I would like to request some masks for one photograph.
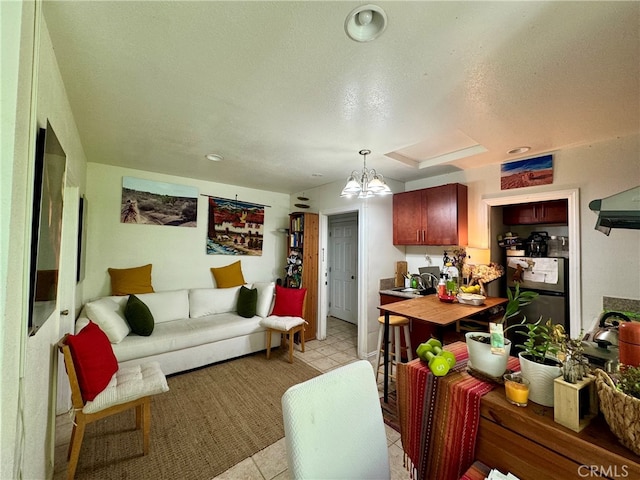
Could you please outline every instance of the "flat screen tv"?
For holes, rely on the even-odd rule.
[[[65,180],[66,156],[49,122],[46,127],[39,129],[36,142],[31,247],[29,304],[29,335],[35,335],[56,308],[58,288],[64,185]]]

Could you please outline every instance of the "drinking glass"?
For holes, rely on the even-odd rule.
[[[528,380],[523,377],[520,373],[512,373],[503,375],[506,397],[509,402],[517,406],[523,407],[527,405],[529,393],[529,388],[530,384]]]

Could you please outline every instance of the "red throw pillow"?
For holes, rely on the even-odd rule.
[[[275,288],[275,303],[271,315],[278,316],[283,316],[302,317],[303,313],[303,305],[305,296],[307,289],[303,288],[298,289],[292,288],[286,288],[276,285]]]
[[[105,333],[97,325],[91,321],[76,335],[68,335],[66,342],[69,345],[82,395],[85,401],[91,401],[101,392],[105,389],[114,374],[118,369],[118,364],[109,340]]]

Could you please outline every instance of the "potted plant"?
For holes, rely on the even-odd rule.
[[[544,323],[542,317],[537,322],[523,325],[525,329],[526,341],[519,346],[524,350],[519,353],[519,357],[522,376],[530,382],[529,400],[541,405],[551,407],[554,403],[554,379],[562,375],[562,363],[556,356],[559,351],[566,346],[566,335],[562,326],[552,324],[551,319]]]
[[[511,343],[509,339],[504,339],[504,349],[491,348],[491,334],[483,332],[469,332],[465,335],[469,358],[470,368],[488,376],[493,378],[500,379],[505,372],[511,347]],[[507,290],[508,302],[502,317],[497,323],[502,325],[506,324],[507,320],[517,315],[522,307],[530,304],[538,295],[536,292],[526,291],[520,291],[518,284],[513,292],[509,289]],[[504,333],[512,327],[507,327],[503,329]],[[514,325],[519,325],[526,321],[526,316],[522,322]]]

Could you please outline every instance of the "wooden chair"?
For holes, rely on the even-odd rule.
[[[63,355],[70,386],[74,416],[73,428],[70,440],[67,459],[69,461],[67,479],[74,479],[85,430],[87,425],[108,416],[113,415],[135,407],[136,415],[136,429],[143,431],[143,455],[148,455],[150,444],[150,423],[151,419],[150,406],[151,396],[168,390],[166,379],[157,362],[144,365],[121,368],[115,373],[116,377],[120,374],[129,376],[132,370],[143,369],[139,385],[135,389],[138,393],[137,398],[131,399],[137,395],[130,392],[124,395],[119,395],[109,391],[109,401],[102,402],[99,398],[100,394],[91,402],[84,402],[81,391],[70,348],[66,343],[67,334],[57,344],[60,351]]]
[[[281,344],[288,341],[289,355],[289,363],[293,363],[294,339],[296,333],[299,333],[301,352],[305,352],[305,325],[308,323],[301,317],[286,317],[270,316],[261,320],[260,324],[266,328],[266,355],[268,360],[270,358],[271,342],[273,333],[279,333],[281,336]],[[306,292],[305,294],[302,311],[305,312],[306,302]]]

